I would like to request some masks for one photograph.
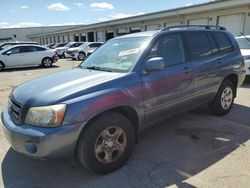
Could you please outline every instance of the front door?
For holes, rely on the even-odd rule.
[[[145,123],[151,123],[158,120],[163,119],[169,115],[171,115],[189,108],[192,103],[193,82],[193,78],[192,63],[187,60],[182,38],[181,34],[170,34],[165,36],[158,39],[155,45],[151,49],[147,59],[148,60],[152,58],[159,57],[164,59],[165,66],[162,70],[154,72],[149,72],[144,75],[143,80],[144,110],[145,108]]]

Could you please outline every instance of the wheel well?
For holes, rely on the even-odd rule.
[[[82,132],[87,128],[96,117],[104,113],[113,111],[121,114],[128,118],[131,122],[134,128],[136,136],[136,143],[138,143],[137,133],[139,124],[139,119],[137,113],[134,108],[127,106],[119,106],[121,107],[116,107],[102,112],[91,118],[83,128],[81,131]],[[76,154],[76,149],[78,144],[78,140],[75,149],[74,154]]]
[[[0,63],[2,63],[4,67],[5,67],[5,66],[4,62],[0,61]]]
[[[84,51],[80,51],[79,54],[82,53],[86,56],[86,53]]]
[[[235,94],[235,98],[237,94],[238,79],[237,75],[233,74],[232,74],[228,76],[223,80],[223,81],[227,80],[233,83],[235,91],[234,90]]]
[[[90,119],[84,127],[82,131],[87,128],[91,121],[95,119],[98,116],[104,113],[112,111],[115,112],[119,113],[123,115],[130,120],[134,128],[135,132],[136,133],[137,133],[139,124],[139,119],[137,113],[134,108],[127,106],[119,106],[121,107],[117,107],[107,110],[108,111],[104,111],[99,114],[98,114]]]

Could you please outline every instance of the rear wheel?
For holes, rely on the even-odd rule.
[[[1,72],[4,68],[5,66],[1,61],[0,63],[0,70]]]
[[[48,57],[47,57],[43,59],[42,62],[42,66],[47,67],[51,67],[52,65],[52,59]]]
[[[84,60],[86,56],[85,53],[81,52],[79,52],[78,56],[78,60]]]
[[[78,139],[77,154],[78,158],[82,165],[83,165],[89,170],[94,172],[98,174],[103,174],[108,173],[114,171],[122,166],[128,159],[132,151],[133,146],[135,141],[135,132],[133,127],[130,121],[124,116],[118,113],[114,112],[108,112],[99,116],[90,123],[87,129],[84,129],[80,136],[79,141]]]
[[[225,80],[221,85],[219,90],[215,98],[211,104],[210,103],[210,108],[213,114],[218,115],[224,115],[230,112],[231,109],[234,102],[235,96],[235,91],[236,89],[234,85],[231,81],[227,80]]]

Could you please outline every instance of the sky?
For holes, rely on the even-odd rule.
[[[212,0],[104,0],[97,1],[99,0],[0,0],[0,28],[21,27],[43,26],[60,25],[89,24],[138,15],[180,7],[207,2]]]

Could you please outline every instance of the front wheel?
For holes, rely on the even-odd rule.
[[[135,142],[135,132],[133,127],[130,121],[124,116],[118,113],[114,112],[108,112],[99,116],[90,123],[86,129],[84,129],[79,138],[77,148],[77,155],[80,162],[85,167],[89,170],[94,172],[98,174],[103,174],[108,173],[114,171],[122,166],[128,159],[132,151],[133,146]]]
[[[4,65],[1,61],[0,63],[0,70],[1,72],[4,68]]]
[[[222,83],[218,92],[215,98],[211,104],[209,105],[211,110],[213,114],[221,116],[221,115],[225,115],[230,112],[231,109],[234,102],[235,96],[235,91],[236,89],[233,83],[227,80]]]
[[[48,57],[47,57],[43,59],[42,62],[42,66],[45,67],[51,67],[52,65],[52,59]]]
[[[86,55],[82,52],[79,52],[78,56],[78,60],[84,60]]]

